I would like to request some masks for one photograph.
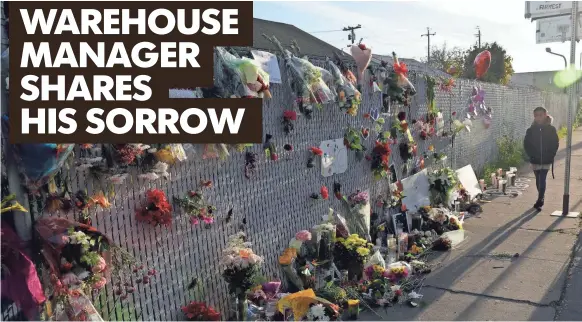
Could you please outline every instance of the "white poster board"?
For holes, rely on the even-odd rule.
[[[478,195],[482,193],[482,191],[480,188],[478,180],[473,169],[470,164],[466,166],[457,170],[456,171],[459,181],[465,189],[469,195],[471,200],[472,200]]]
[[[270,83],[278,84],[282,83],[280,70],[278,61],[277,56],[271,53],[257,50],[252,50],[251,52],[255,60],[260,63],[264,71],[269,74],[269,79]]]
[[[551,43],[560,43],[571,40],[571,16],[563,16],[557,17],[544,19],[536,21],[537,28],[536,29],[536,44]],[[582,19],[578,19],[578,41],[582,35]]]
[[[331,176],[334,174],[344,173],[347,169],[347,149],[344,144],[343,138],[339,139],[322,141],[319,148],[323,151],[323,155],[321,157],[321,172],[322,176],[327,177]]]
[[[419,208],[426,206],[430,206],[430,199],[429,192],[430,184],[428,179],[427,170],[425,169],[409,177],[402,180],[401,181],[403,187],[403,191],[404,197],[402,200],[402,204],[406,206],[407,210],[413,213],[417,212]]]

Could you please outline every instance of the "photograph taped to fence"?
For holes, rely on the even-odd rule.
[[[10,132],[10,143],[120,143],[130,141],[149,143],[260,143],[262,139],[262,97],[268,92],[269,78],[258,63],[231,55],[219,46],[251,46],[253,41],[252,24],[252,2],[167,2],[162,6],[149,2],[17,2],[9,7],[11,17],[9,70]],[[230,69],[235,77],[247,90],[242,92],[236,86],[225,88],[215,74],[215,61]],[[189,96],[197,100],[179,100],[168,97],[168,90],[185,87],[201,94]]]

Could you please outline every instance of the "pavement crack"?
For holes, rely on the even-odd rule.
[[[537,307],[555,307],[555,303],[543,304],[526,300],[522,300],[503,297],[484,294],[452,289],[430,285],[423,286],[426,287],[444,291],[456,294],[467,295],[502,301],[517,303],[526,304]]]
[[[527,256],[517,253],[515,254],[519,256],[512,255],[514,256],[507,256],[503,254],[470,254],[464,255],[464,257],[479,258],[486,258],[494,260],[504,261],[508,262],[512,262],[516,261],[520,259],[528,259],[539,260],[549,262],[563,263],[563,261],[559,260],[551,260],[553,259],[535,257]]]
[[[562,233],[577,234],[577,228],[556,229],[544,229],[526,228],[518,228],[519,230],[532,231],[541,232],[558,233]]]

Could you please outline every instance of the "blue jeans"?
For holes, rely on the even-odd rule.
[[[548,170],[546,169],[540,169],[542,170],[538,170],[534,171],[536,181],[536,185],[538,192],[538,201],[544,201],[544,198],[546,189],[546,185]]]

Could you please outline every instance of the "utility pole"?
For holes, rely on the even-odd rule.
[[[350,26],[346,27],[343,28],[343,31],[349,31],[350,33],[348,36],[348,40],[352,40],[351,41],[352,46],[355,42],[356,36],[354,30],[362,28],[361,27],[361,25],[359,23],[358,25],[354,27]]]
[[[480,27],[478,26],[476,27],[477,31],[477,34],[474,35],[477,37],[478,43],[477,41],[478,45],[478,48],[481,48],[481,34]]]
[[[436,35],[436,33],[430,33],[430,27],[427,27],[427,32],[426,34],[422,34],[421,37],[422,37],[426,36],[428,41],[427,59],[427,64],[430,63],[430,53],[431,49],[430,44],[430,37]]]

